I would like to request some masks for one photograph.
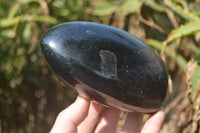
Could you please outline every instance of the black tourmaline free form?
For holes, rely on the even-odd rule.
[[[151,113],[156,111],[160,108],[162,103],[165,98],[167,90],[168,78],[167,72],[162,60],[160,58],[151,48],[135,37],[126,32],[119,29],[101,24],[86,22],[71,22],[65,23],[56,26],[47,31],[42,37],[41,44],[42,51],[48,63],[55,73],[56,73],[66,81],[70,85],[76,89],[80,95],[89,98],[105,105],[120,109],[126,111],[136,111],[146,113]]]

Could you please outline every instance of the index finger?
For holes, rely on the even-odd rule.
[[[78,96],[75,102],[67,108],[65,109],[61,112],[59,114],[51,131],[51,133],[68,133],[68,132],[72,133],[76,133],[77,131],[77,127],[86,117],[87,116],[90,104],[90,101],[87,99],[80,96]]]
[[[150,116],[144,125],[143,129],[142,129],[141,133],[158,133],[160,130],[165,118],[165,113],[163,109],[160,109],[159,111],[154,114]]]

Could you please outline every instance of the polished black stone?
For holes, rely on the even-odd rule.
[[[78,91],[80,95],[87,97],[105,105],[114,107],[126,111],[135,111],[149,113],[157,111],[160,107],[166,95],[167,90],[168,78],[165,66],[159,56],[153,52],[153,50],[137,38],[124,31],[113,27],[95,23],[87,22],[70,22],[68,23],[64,23],[56,26],[47,31],[42,37],[41,44],[42,51],[48,63],[54,71]]]

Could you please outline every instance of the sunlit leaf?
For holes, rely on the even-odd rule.
[[[93,10],[93,12],[95,15],[102,16],[110,15],[111,14],[118,10],[119,10],[119,6],[120,6],[119,2],[115,2],[101,1],[103,2],[99,2],[98,5],[97,3]]]
[[[64,2],[59,0],[55,0],[52,2],[52,6],[56,6],[54,7],[60,8],[64,6]]]
[[[104,1],[98,2],[95,6],[94,11],[93,9],[94,14],[100,16],[104,16],[109,15],[115,12],[119,12],[134,13],[139,10],[140,7],[142,3],[142,0],[126,0],[124,1]]]
[[[29,40],[29,39],[31,35],[31,23],[26,23],[23,33],[23,38],[27,40]]]
[[[184,25],[182,25],[176,29],[172,30],[172,32],[168,35],[167,40],[168,43],[176,39],[189,35],[194,34],[196,32],[200,31],[200,21],[196,21],[194,22],[190,22]]]
[[[122,5],[120,8],[122,11],[126,11],[128,13],[134,13],[138,11],[139,10],[142,3],[142,0],[126,0]]]
[[[144,4],[147,6],[148,6],[156,11],[160,12],[164,12],[165,11],[165,7],[154,0],[146,0]]]
[[[145,42],[152,47],[153,47],[159,50],[160,52],[163,46],[162,42],[159,41],[154,39],[146,39],[146,41]]]
[[[20,8],[20,4],[19,3],[15,3],[10,9],[9,11],[8,18],[11,18],[15,16]]]
[[[186,20],[189,21],[193,21],[200,20],[200,18],[196,15],[191,12],[188,12],[188,11],[184,9],[180,6],[174,3],[170,2],[166,2],[165,5],[178,15],[182,17]]]
[[[179,66],[182,70],[186,70],[185,69],[187,65],[187,62],[185,58],[184,57],[180,55],[176,55],[176,61]]]
[[[0,19],[0,27],[8,27],[18,23],[20,19],[20,17],[17,17],[13,18],[8,18]]]
[[[163,47],[163,43],[160,41],[153,39],[147,39],[145,42],[152,47],[160,51],[161,51]],[[165,49],[165,51],[164,51],[166,55],[170,57],[171,59],[176,60],[176,55],[174,54],[176,54],[174,50],[173,52],[170,48],[170,47],[167,46]]]
[[[16,24],[20,22],[33,21],[42,22],[54,24],[58,23],[58,22],[55,18],[48,16],[31,15],[22,15],[20,16],[19,16],[12,18],[1,19],[0,22],[0,27],[8,27]]]
[[[12,29],[6,29],[2,31],[1,30],[1,35],[3,38],[1,39],[9,38],[13,38],[15,34],[15,31]]]
[[[192,90],[194,93],[196,89],[200,87],[200,65],[198,65],[192,78]]]
[[[16,0],[19,2],[23,4],[26,4],[30,2],[36,2],[38,0]]]
[[[68,17],[66,16],[70,15],[71,12],[70,9],[65,6],[65,2],[64,1],[56,0],[54,1],[53,1],[52,5],[55,9],[54,8],[54,13],[58,15],[59,16]]]
[[[187,63],[186,59],[181,55],[172,50],[171,50],[169,46],[168,45],[165,49],[165,51],[164,51],[167,56],[168,56],[173,60],[175,60],[179,67],[183,70],[185,70]],[[157,40],[151,39],[147,39],[146,42],[147,44],[161,51],[163,47],[163,43]]]

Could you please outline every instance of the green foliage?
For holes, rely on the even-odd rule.
[[[193,34],[197,32],[200,32],[200,21],[194,21],[190,22],[186,24],[182,25],[176,29],[172,30],[172,31],[169,35],[167,39],[168,44],[170,42],[171,42],[176,39],[180,38],[184,36],[187,36]]]
[[[177,69],[186,74],[186,69],[189,61],[193,59],[197,64],[192,77],[192,90],[194,94],[200,86],[200,10],[200,2],[194,1],[171,0],[171,2],[167,2],[156,0],[100,0],[47,0],[1,0],[0,3],[0,108],[0,131],[6,132],[47,132],[51,127],[58,112],[68,104],[70,104],[76,94],[51,72],[45,62],[41,53],[39,43],[41,35],[49,28],[57,24],[70,21],[90,21],[112,25],[123,29],[135,35],[141,34],[144,41],[159,53],[163,51],[167,62],[166,63],[169,73],[173,79],[176,75]],[[170,67],[171,63],[175,63],[175,67]],[[185,84],[185,82],[179,81]]]
[[[102,16],[110,15],[111,14],[117,12],[134,13],[138,11],[139,10],[142,3],[142,0],[124,0],[126,1],[122,0],[117,1],[115,0],[108,1],[106,0],[101,0],[103,1],[96,2],[94,5],[94,11],[93,11],[95,15]]]
[[[192,12],[187,11],[187,10],[175,3],[171,2],[167,2],[165,5],[173,11],[178,15],[185,19],[185,20],[189,21],[200,20],[199,16],[198,16]]]
[[[13,18],[1,19],[0,25],[2,28],[9,27],[15,25],[19,24],[17,23],[32,22],[30,21],[40,22],[54,24],[58,23],[56,19],[52,17],[48,16],[44,16],[30,15],[21,15],[23,16],[18,16]]]
[[[196,89],[199,88],[200,84],[200,65],[198,65],[196,69],[192,78],[192,84],[193,82],[192,88],[192,92],[195,93]]]
[[[146,0],[144,4],[149,7],[158,12],[164,12],[165,10],[165,6],[164,5],[159,3],[154,0]]]

